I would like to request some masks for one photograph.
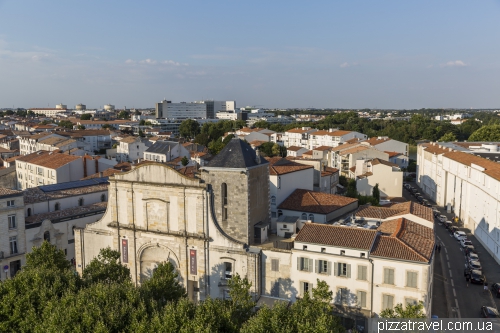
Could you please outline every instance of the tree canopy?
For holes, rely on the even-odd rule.
[[[80,120],[90,120],[92,117],[92,115],[90,114],[83,114],[80,116]]]
[[[500,127],[499,123],[494,125],[487,125],[482,127],[478,129],[470,135],[469,140],[470,141],[500,141]]]

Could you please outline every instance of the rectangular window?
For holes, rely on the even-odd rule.
[[[277,272],[279,271],[279,259],[271,259],[271,270]]]
[[[316,262],[317,266],[317,270],[316,268],[317,273],[330,275],[331,273],[331,264],[329,261],[323,260],[317,260]]]
[[[417,305],[418,303],[419,302],[415,299],[411,298],[405,298],[405,305]]]
[[[393,305],[394,297],[391,295],[384,294],[383,297],[383,303],[382,308],[383,310],[388,309],[393,309]]]
[[[8,221],[9,229],[15,229],[17,227],[16,220],[16,216],[14,215],[9,215],[8,217]]]
[[[232,263],[228,262],[226,262],[224,263],[225,271],[225,278],[227,279],[231,279],[232,277]]]
[[[385,284],[389,284],[394,285],[394,269],[390,268],[384,268],[384,276],[383,283]]]
[[[366,301],[367,293],[364,291],[357,291],[357,306],[362,308],[366,308]]]
[[[7,206],[10,207],[14,206],[15,201],[13,200],[8,200],[7,202]]]
[[[297,269],[300,271],[307,271],[312,272],[313,270],[313,259],[298,257]]]
[[[302,297],[306,294],[308,293],[311,294],[312,290],[312,284],[308,282],[300,282],[300,294]]]
[[[407,277],[406,286],[409,287],[413,288],[417,288],[417,282],[418,274],[417,272],[407,271]]]
[[[15,236],[9,238],[10,246],[10,253],[11,255],[16,254],[18,253],[17,244],[17,237]]]
[[[357,279],[359,280],[366,281],[367,279],[367,266],[362,265],[358,265],[358,275]]]
[[[350,264],[342,263],[336,263],[335,266],[335,276],[346,277],[350,278],[351,276],[351,266]]]
[[[348,289],[344,287],[341,287],[337,289],[337,303],[340,304],[346,304],[348,299]]]

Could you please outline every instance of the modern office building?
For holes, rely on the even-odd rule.
[[[162,102],[156,104],[156,118],[177,119],[194,119],[207,118],[207,105],[203,102],[196,102],[188,103],[184,102],[178,103],[173,103],[167,100],[163,100]]]

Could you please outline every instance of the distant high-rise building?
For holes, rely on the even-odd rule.
[[[217,112],[235,110],[236,105],[236,101],[221,101],[205,100],[207,101],[202,101],[206,104],[207,108],[207,118],[213,119],[217,118],[216,117]]]
[[[202,119],[207,118],[207,105],[203,102],[196,102],[188,103],[184,102],[178,103],[173,103],[167,100],[163,100],[162,102],[156,104],[156,118],[179,119]]]

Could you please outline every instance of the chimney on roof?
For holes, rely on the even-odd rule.
[[[102,178],[103,176],[103,172],[101,172],[103,171],[99,172],[99,177]]]

